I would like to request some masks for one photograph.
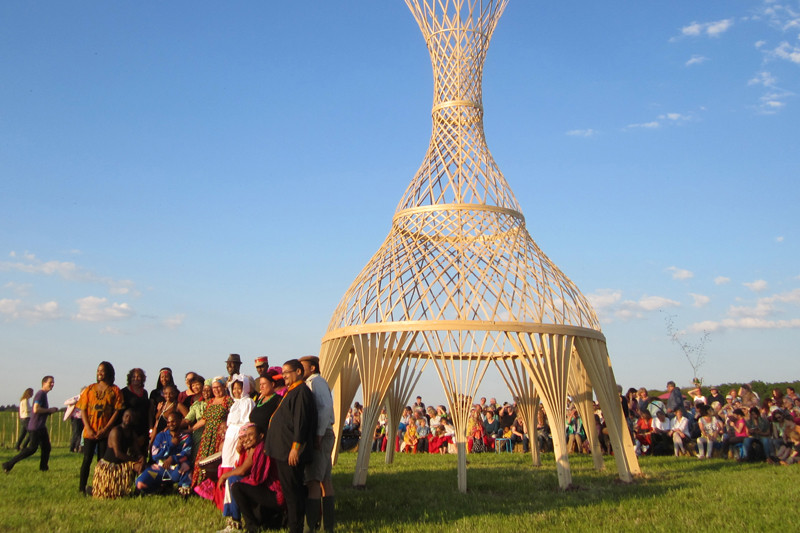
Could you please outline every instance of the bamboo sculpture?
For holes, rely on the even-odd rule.
[[[364,399],[363,428],[353,485],[365,486],[372,436],[380,407],[408,359],[431,359],[443,385],[456,430],[459,490],[466,491],[466,424],[475,394],[489,365],[495,362],[521,406],[530,434],[534,435],[537,395],[552,425],[559,484],[563,489],[572,484],[564,433],[558,430],[564,419],[568,392],[580,400],[584,412],[593,387],[605,414],[620,478],[627,482],[639,469],[623,416],[604,337],[593,309],[578,289],[539,248],[528,233],[521,209],[486,145],[483,127],[482,70],[490,39],[508,0],[405,0],[425,36],[433,67],[434,93],[431,140],[423,162],[398,205],[388,237],[348,289],[334,313],[321,346],[322,369],[331,382],[346,381],[336,389],[345,391],[352,402],[355,381],[360,381]]]

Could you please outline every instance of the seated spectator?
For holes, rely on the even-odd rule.
[[[780,447],[789,445],[789,440],[788,436],[797,426],[794,422],[787,417],[783,411],[778,410],[772,413],[772,427],[770,447],[773,452],[777,452]]]
[[[702,405],[698,408],[700,416],[698,423],[700,431],[700,437],[697,438],[698,459],[711,458],[714,448],[719,446],[721,441],[723,430],[723,425],[712,413],[706,405]]]
[[[684,442],[689,440],[688,419],[684,416],[683,409],[677,408],[674,412],[675,416],[671,422],[671,427],[667,434],[673,439],[674,455],[677,457],[681,455],[688,455],[684,445]]]
[[[484,438],[485,434],[483,427],[483,422],[480,409],[476,407],[472,411],[469,418],[467,428],[467,453],[480,453],[486,450]]]
[[[105,456],[96,464],[92,485],[92,497],[99,499],[114,499],[126,496],[132,492],[134,476],[142,472],[144,465],[144,458],[139,452],[137,440],[138,436],[134,431],[134,424],[135,412],[131,409],[127,409],[123,414],[121,424],[110,431]]]
[[[428,421],[430,429],[432,434],[435,433],[437,427],[442,424],[441,416],[437,411],[437,410],[432,407],[427,408]]]
[[[757,394],[753,392],[751,387],[747,384],[743,384],[740,388],[739,393],[740,399],[742,403],[742,406],[748,409],[751,407],[758,407],[760,402]]]
[[[486,418],[483,422],[484,436],[484,444],[488,450],[494,450],[495,446],[495,440],[500,434],[500,425],[498,419],[496,418],[493,410],[487,408],[486,413]]]
[[[416,423],[417,442],[416,451],[423,453],[427,453],[429,449],[430,428],[427,424],[427,420],[424,416],[420,416]]]
[[[230,504],[235,505],[244,521],[246,532],[255,532],[260,531],[264,528],[273,529],[281,529],[285,504],[282,488],[278,479],[277,469],[268,456],[264,454],[264,429],[255,425],[249,425],[245,430],[241,443],[243,452],[239,454],[250,464],[248,471],[237,481],[230,481],[234,475],[231,470],[226,480],[230,487],[230,492],[232,496]]]
[[[609,455],[612,453],[610,438],[608,431],[601,408],[596,401],[594,404],[594,421],[596,429],[596,433],[601,449],[604,454]]]
[[[671,437],[669,433],[671,429],[671,423],[670,419],[666,417],[666,412],[663,410],[658,410],[656,416],[652,421],[652,429],[651,438],[652,446],[651,450],[653,455],[668,455],[670,448],[669,444],[671,441]]]
[[[164,486],[170,487],[177,484],[179,493],[185,496],[190,494],[192,466],[190,462],[192,444],[191,435],[180,431],[181,415],[177,410],[170,413],[167,417],[167,429],[157,434],[150,449],[153,462],[136,480],[136,487],[143,493],[153,492]]]
[[[386,427],[378,421],[376,425],[373,437],[372,451],[375,452],[386,451]]]
[[[652,445],[652,439],[651,439],[653,431],[652,422],[652,417],[649,411],[646,409],[641,412],[641,416],[637,421],[634,427],[635,450],[636,456],[646,454],[649,452]]]
[[[513,425],[509,428],[510,434],[509,438],[513,447],[516,443],[522,443],[523,452],[526,453],[530,451],[529,438],[527,434],[527,428],[525,427],[525,423],[522,417],[517,417]]]
[[[433,433],[429,440],[429,453],[433,454],[437,453],[442,454],[448,453],[448,444],[452,444],[452,436],[446,435],[445,424],[440,424]]]
[[[760,411],[756,406],[749,409],[749,416],[746,421],[748,436],[744,439],[743,446],[743,455],[745,460],[752,458],[753,454],[752,446],[755,441],[760,442],[763,455],[765,459],[771,456],[771,444],[770,440],[771,432],[771,425],[769,419],[761,415]]]
[[[787,443],[780,448],[776,454],[778,461],[783,465],[788,465],[800,462],[800,431],[796,427],[788,435],[789,439]]]
[[[586,436],[582,420],[577,412],[577,408],[574,407],[569,410],[566,426],[567,441],[567,449],[568,453],[583,453],[583,442],[586,438]]]
[[[745,420],[745,415],[743,409],[736,408],[728,419],[726,423],[728,427],[728,437],[724,440],[723,447],[723,451],[730,456],[732,452],[730,447],[739,444],[743,445],[744,441],[748,436],[747,426]],[[742,460],[744,456],[744,450],[735,459]]]
[[[418,439],[416,433],[416,423],[412,421],[406,426],[400,451],[407,453],[417,453],[417,445]]]
[[[543,407],[539,406],[537,410],[537,424],[536,429],[537,445],[540,452],[545,452],[553,450],[551,430],[548,422],[546,413]]]

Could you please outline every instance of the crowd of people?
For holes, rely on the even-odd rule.
[[[77,480],[80,493],[103,499],[123,498],[132,494],[172,493],[205,498],[218,507],[226,521],[224,533],[244,529],[251,531],[288,527],[291,532],[335,530],[335,497],[331,480],[331,458],[334,441],[333,401],[329,385],[319,374],[319,359],[313,355],[287,361],[280,367],[270,367],[266,356],[255,359],[256,378],[241,372],[242,360],[238,354],[231,354],[226,361],[227,375],[206,379],[195,372],[185,373],[185,390],[179,390],[170,367],[160,369],[156,386],[149,393],[145,388],[146,374],[140,367],[129,370],[124,388],[117,387],[114,365],[104,360],[97,368],[95,381],[82,389],[79,395],[68,400],[65,418],[81,421],[72,425],[79,437],[71,440],[70,451],[84,454]],[[54,377],[44,376],[40,392],[26,391],[20,404],[25,403],[25,432],[17,442],[18,454],[1,465],[8,474],[16,464],[41,448],[40,469],[47,471],[51,447],[45,420],[59,408],[49,407],[47,395],[54,388]]]
[[[774,388],[770,396],[762,399],[746,384],[730,390],[724,397],[718,387],[710,387],[708,396],[704,395],[698,386],[689,391],[687,399],[671,380],[667,385],[666,401],[649,395],[645,388],[629,389],[624,397],[623,406],[634,440],[637,454],[645,454],[685,456],[693,455],[700,459],[707,459],[714,456],[730,458],[740,461],[760,460],[778,464],[792,464],[800,461],[800,399],[792,386],[784,390]]]
[[[774,389],[769,397],[760,399],[748,384],[732,390],[725,396],[721,395],[718,387],[711,387],[707,398],[698,386],[689,391],[687,397],[670,380],[664,398],[650,396],[645,388],[630,388],[620,400],[637,455],[664,455],[731,458],[741,461],[763,461],[785,465],[800,462],[800,399],[793,388]],[[393,444],[387,441],[389,421],[385,409],[381,410],[373,435],[372,451],[385,451],[390,444],[399,452],[414,453],[455,453],[455,428],[445,406],[426,407],[418,395],[415,404],[406,406],[398,423],[396,435]],[[489,451],[529,451],[530,438],[524,419],[518,414],[514,403],[498,404],[495,398],[482,398],[471,409],[466,433],[468,454]],[[572,453],[591,453],[585,424],[593,423],[602,453],[613,454],[604,416],[599,405],[594,404],[594,420],[587,422],[582,419],[575,404],[568,398],[563,425],[568,451]],[[362,405],[356,403],[348,412],[343,431],[343,443],[357,443],[361,430]],[[544,410],[540,408],[537,412],[536,429],[536,445],[542,453],[553,449],[551,427]]]

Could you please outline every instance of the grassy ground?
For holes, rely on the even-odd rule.
[[[338,532],[496,531],[502,533],[516,531],[643,531],[716,530],[757,531],[790,529],[800,475],[800,467],[777,467],[761,463],[745,464],[719,459],[700,461],[694,458],[642,458],[643,476],[630,485],[615,481],[613,458],[606,457],[608,471],[595,472],[589,456],[571,456],[574,490],[559,492],[552,454],[544,454],[542,468],[531,468],[528,454],[489,454],[469,455],[467,495],[456,491],[456,456],[398,455],[394,465],[385,465],[382,454],[373,454],[366,491],[350,488],[356,454],[345,453],[334,470],[334,483],[337,488]],[[225,526],[219,512],[207,502],[195,497],[185,501],[176,496],[135,497],[117,501],[96,501],[77,494],[79,456],[55,447],[49,473],[38,472],[38,454],[17,465],[12,473],[0,476],[0,531],[153,531],[176,532],[214,531]],[[7,450],[1,459],[5,460],[11,455]]]

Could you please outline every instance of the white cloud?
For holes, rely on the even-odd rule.
[[[613,306],[621,300],[622,295],[621,291],[612,289],[599,289],[598,291],[586,295],[595,310],[599,311],[607,309]]]
[[[624,320],[643,318],[646,314],[667,307],[675,307],[680,306],[679,302],[664,297],[643,295],[639,300],[623,300],[621,291],[614,289],[601,289],[586,295],[596,312],[606,321],[610,321],[612,318]]]
[[[704,56],[698,55],[693,55],[690,59],[686,61],[685,66],[690,66],[700,64],[701,64],[709,59],[708,58]]]
[[[181,326],[185,320],[186,314],[177,314],[173,316],[167,318],[162,322],[168,329],[175,329]]]
[[[694,301],[693,302],[693,307],[702,307],[706,305],[710,302],[710,297],[701,294],[689,293],[692,297]]]
[[[574,130],[566,131],[566,135],[573,136],[585,137],[589,137],[594,136],[597,132],[592,129],[578,129]]]
[[[759,298],[753,306],[731,306],[728,311],[727,318],[717,321],[705,321],[694,324],[689,329],[693,331],[700,331],[704,330],[715,331],[729,329],[781,329],[800,328],[800,319],[795,318],[781,319],[774,319],[770,318],[784,311],[776,304],[783,304],[800,305],[800,288],[788,292],[775,294],[768,297]]]
[[[678,280],[684,280],[692,278],[694,276],[693,272],[685,269],[681,269],[674,266],[670,266],[665,270],[672,272],[672,278]]]
[[[681,36],[688,37],[698,37],[704,35],[704,34],[709,37],[718,37],[733,25],[733,19],[725,19],[717,21],[704,23],[693,22],[690,24],[681,28]],[[677,40],[677,37],[670,40],[673,41]]]
[[[776,242],[781,243],[784,241],[784,236],[779,236],[775,238],[775,240]]]
[[[777,78],[773,76],[769,71],[763,71],[758,73],[752,78],[748,81],[748,85],[762,85],[765,87],[770,87],[774,86],[777,81]]]
[[[24,319],[32,321],[52,320],[61,318],[61,314],[59,305],[55,300],[41,304],[37,304],[31,309],[25,310],[22,315]]]
[[[14,271],[31,274],[50,276],[54,275],[73,282],[97,283],[109,287],[110,294],[130,294],[136,296],[140,295],[135,289],[134,281],[128,280],[117,280],[109,277],[101,276],[70,261],[42,261],[33,254],[27,251],[22,254],[23,261],[0,261],[0,271]],[[13,251],[8,254],[13,259],[18,259],[18,254]]]
[[[729,283],[731,280],[731,278],[723,276],[719,276],[714,279],[715,286],[716,285],[723,285]]]
[[[11,290],[20,296],[28,296],[29,292],[33,285],[29,283],[24,283],[8,282],[2,286],[5,289]]]
[[[733,19],[725,19],[716,22],[708,23],[705,28],[707,34],[711,37],[717,37],[729,29],[733,24]]]
[[[132,308],[126,303],[114,303],[108,304],[107,298],[102,298],[93,296],[89,296],[75,301],[78,305],[78,312],[72,317],[78,321],[98,322],[112,320],[119,320],[131,317],[134,313]]]
[[[692,324],[688,330],[697,332],[702,331],[720,331],[730,329],[796,329],[800,328],[800,319],[780,320],[767,320],[759,318],[742,318],[738,319],[726,319],[719,321],[705,321]]]
[[[18,299],[14,300],[8,299],[0,299],[0,314],[6,315],[14,318],[18,318],[18,308],[22,301]]]
[[[31,306],[23,304],[22,300],[17,299],[13,300],[9,299],[2,299],[0,302],[0,315],[5,315],[7,320],[24,320],[32,322],[37,322],[45,320],[53,320],[61,317],[60,309],[58,303],[54,301],[47,302]]]
[[[792,45],[785,41],[784,41],[770,53],[773,57],[790,61],[797,64],[800,64],[800,46]]]
[[[636,309],[646,311],[654,311],[666,307],[676,307],[681,306],[679,302],[666,298],[658,296],[643,296],[639,301],[635,302],[628,301],[622,303],[630,309]]]
[[[676,122],[681,121],[688,121],[691,117],[677,113],[668,113],[659,116],[658,118],[662,120],[668,120]]]
[[[742,284],[754,292],[762,292],[768,288],[768,283],[764,280],[756,280],[752,282],[746,282]]]
[[[650,121],[652,122],[630,124],[626,127],[629,128],[637,128],[652,129],[659,128],[661,124],[657,121]]]
[[[763,40],[759,40],[754,44],[755,48],[759,49],[765,45],[766,43],[767,42]]]

